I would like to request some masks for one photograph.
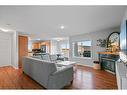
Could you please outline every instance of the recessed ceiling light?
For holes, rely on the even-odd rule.
[[[65,39],[64,37],[55,37],[57,38],[52,38],[52,40],[61,41]]]
[[[10,31],[11,30],[0,28],[1,31],[6,32]]]
[[[66,28],[62,25],[59,27],[62,29]]]

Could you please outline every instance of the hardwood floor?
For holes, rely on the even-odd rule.
[[[114,75],[102,70],[95,70],[89,67],[81,66],[75,66],[77,67],[75,72],[74,75],[74,79],[72,84],[70,84],[63,88],[64,89],[117,89],[116,80],[115,75]],[[0,68],[0,89],[44,89],[43,87],[26,75],[27,74],[22,73],[22,70],[20,69],[17,70],[11,67],[4,67]]]
[[[72,85],[71,86],[67,86],[67,88],[76,89],[117,89],[117,86],[116,79],[115,75],[112,74],[103,70],[96,70],[92,68],[83,66],[79,66],[78,65],[77,70],[74,74],[74,80]]]

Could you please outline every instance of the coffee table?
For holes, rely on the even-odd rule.
[[[66,66],[71,65],[75,65],[76,63],[77,62],[69,61],[62,61],[55,64],[58,64],[56,65]]]
[[[71,66],[69,65],[73,66],[74,71],[76,72],[76,68],[77,68],[76,62],[70,61],[63,61],[56,63],[58,66]]]

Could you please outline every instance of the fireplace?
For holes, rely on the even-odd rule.
[[[111,73],[115,74],[115,64],[116,62],[119,58],[119,54],[113,53],[109,53],[105,52],[103,53],[99,53],[99,60],[101,65],[101,69],[105,70]]]
[[[101,61],[101,63],[102,69],[106,70],[112,73],[115,73],[115,60],[114,60],[110,58],[103,58],[102,56]]]

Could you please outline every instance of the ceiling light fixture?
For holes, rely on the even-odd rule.
[[[6,32],[10,31],[11,30],[0,28],[1,31]]]
[[[52,40],[61,41],[66,39],[63,37],[55,37],[57,38],[52,38]]]
[[[62,29],[66,28],[62,25],[62,26],[59,27]]]

